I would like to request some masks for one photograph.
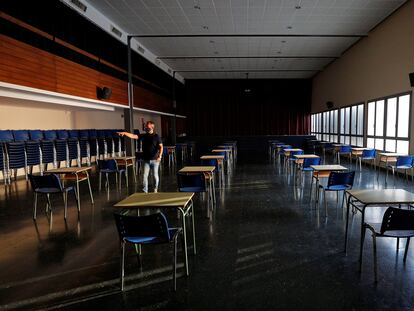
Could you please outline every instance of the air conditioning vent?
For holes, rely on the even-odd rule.
[[[117,36],[120,37],[122,36],[122,32],[118,29],[111,25],[111,32]]]
[[[71,3],[77,7],[79,9],[84,12],[86,12],[87,8],[87,6],[85,4],[78,0],[71,0]]]
[[[137,48],[140,53],[144,54],[145,52],[145,50],[142,46],[138,45]]]

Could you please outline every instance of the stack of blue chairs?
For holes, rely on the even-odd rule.
[[[98,152],[98,158],[101,159],[101,158],[104,159],[108,153],[107,149],[106,134],[106,130],[97,130],[97,134]]]
[[[30,174],[34,173],[33,172],[33,167],[37,165],[39,166],[39,171],[42,172],[42,156],[40,146],[40,142],[36,140],[30,140],[29,130],[13,130],[14,142],[23,142],[25,146],[26,158],[26,167],[30,169]]]
[[[79,143],[80,155],[80,159],[81,165],[84,158],[85,159],[86,157],[87,165],[90,165],[91,163],[90,140],[89,142],[89,131],[87,130],[79,130],[79,137],[78,135]],[[96,152],[94,155],[96,156]],[[95,145],[96,148],[96,144]]]
[[[14,169],[15,177],[17,177],[17,170],[21,168],[25,169],[25,176],[27,181],[27,165],[25,147],[25,143],[21,141],[14,142],[13,132],[9,130],[2,130],[0,133],[0,140],[2,147],[2,151],[4,152],[5,160],[5,170],[2,172],[6,172],[6,176],[5,181],[6,183],[10,183],[11,177],[11,173]]]
[[[97,136],[98,138],[97,130],[93,129],[87,130],[88,132],[89,150],[89,154],[90,158],[95,157],[96,160],[97,158],[99,153],[98,152],[98,141]]]
[[[77,166],[81,166],[80,150],[79,139],[79,131],[77,130],[68,130],[67,132],[69,136],[67,140],[68,148],[69,164],[71,167],[72,161],[72,160],[76,160]]]
[[[28,133],[29,131],[30,140],[39,142],[40,147],[41,159],[42,166],[41,171],[47,170],[47,166],[51,163],[54,167],[55,165],[55,153],[54,142],[53,140],[49,140],[44,137],[43,131],[39,130],[29,130]]]

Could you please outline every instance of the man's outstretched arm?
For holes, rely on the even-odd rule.
[[[127,132],[118,132],[116,133],[120,136],[126,136],[132,139],[138,139],[139,137],[138,135]]]

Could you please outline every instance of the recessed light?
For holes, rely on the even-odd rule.
[[[202,10],[201,9],[201,7],[197,5],[194,5],[194,9]]]
[[[286,43],[286,40],[282,40],[281,43]]]
[[[287,29],[292,29],[292,26],[287,26]]]
[[[209,30],[208,26],[204,25],[203,27],[202,25],[202,28],[207,30],[208,28]]]
[[[215,43],[215,41],[213,40],[209,40],[209,43]]]
[[[301,6],[300,5],[296,5],[295,8],[296,9],[301,9]]]
[[[214,51],[215,56],[216,55],[219,54],[218,51]]]

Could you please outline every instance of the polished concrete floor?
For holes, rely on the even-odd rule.
[[[55,209],[51,223],[40,208],[37,221],[32,221],[32,193],[24,180],[16,181],[9,187],[0,186],[0,309],[32,310],[38,309],[81,310],[414,310],[414,250],[410,250],[406,265],[402,263],[404,241],[397,252],[395,240],[381,238],[378,243],[379,267],[379,283],[374,282],[371,238],[367,237],[362,273],[358,272],[358,245],[360,218],[358,214],[352,218],[348,256],[343,253],[344,229],[344,210],[337,205],[334,194],[329,197],[329,216],[325,218],[324,209],[319,212],[309,200],[309,176],[305,180],[304,186],[297,185],[289,174],[260,155],[240,155],[236,168],[224,187],[218,191],[218,206],[213,218],[207,220],[203,201],[196,199],[197,256],[190,254],[190,276],[185,278],[182,256],[179,257],[179,276],[176,293],[172,291],[171,270],[172,249],[166,245],[144,246],[142,259],[140,263],[133,249],[129,247],[126,270],[126,289],[124,293],[119,292],[119,242],[113,218],[113,204],[135,191],[134,186],[117,191],[112,184],[110,192],[98,191],[96,175],[93,176],[95,204],[90,204],[86,186],[82,185],[82,206],[79,220],[73,199],[70,203],[68,218],[64,223],[61,197],[52,200]],[[384,188],[384,172],[377,181],[374,171],[365,167],[362,172],[356,172],[355,188]],[[161,191],[176,191],[175,173],[164,168],[162,175]],[[397,178],[395,184],[390,178],[388,186],[414,190],[413,183]],[[367,214],[368,221],[381,219],[383,208],[371,208]],[[177,213],[167,213],[171,223],[177,222]],[[140,183],[135,187],[140,190]]]

